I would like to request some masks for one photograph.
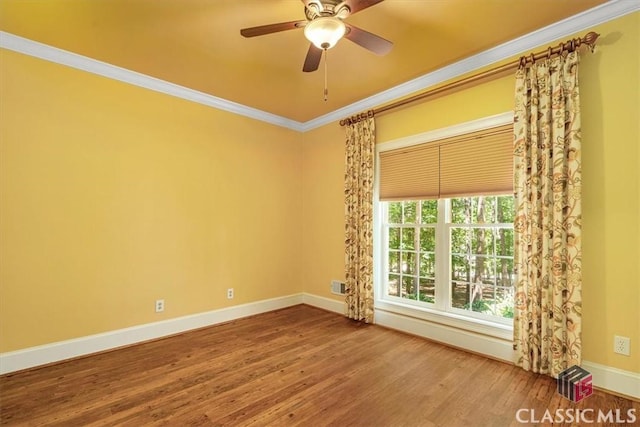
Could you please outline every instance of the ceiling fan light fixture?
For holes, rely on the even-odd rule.
[[[320,49],[329,49],[332,47],[345,35],[346,27],[342,20],[336,17],[319,17],[308,23],[304,28],[305,37],[317,47]]]

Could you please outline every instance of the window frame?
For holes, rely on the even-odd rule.
[[[386,248],[388,244],[384,231],[383,214],[383,202],[379,200],[379,189],[380,181],[379,158],[381,152],[436,141],[441,139],[502,125],[512,123],[513,112],[501,114],[407,137],[376,144],[376,168],[374,178],[374,288],[374,309],[429,321],[491,337],[512,340],[513,328],[512,320],[508,318],[500,319],[460,309],[450,308],[451,286],[435,286],[435,303],[427,303],[415,300],[387,295],[384,277],[387,269],[388,261]],[[436,226],[436,247],[447,247],[448,258],[450,258],[450,228],[456,225],[445,222],[450,216],[448,199],[438,199],[438,222]],[[448,277],[450,260],[445,257],[436,255],[435,277]]]

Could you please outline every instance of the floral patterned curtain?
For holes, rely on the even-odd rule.
[[[578,52],[573,52],[566,55],[540,61],[529,67],[521,67],[516,74],[514,165],[516,214],[515,225],[515,265],[517,272],[514,324],[514,344],[517,354],[517,365],[527,370],[557,377],[564,369],[581,363],[581,132],[578,85]]]
[[[373,117],[368,117],[348,125],[346,132],[345,171],[345,260],[346,293],[345,308],[347,317],[368,323],[373,323],[373,195],[375,143],[375,125]]]

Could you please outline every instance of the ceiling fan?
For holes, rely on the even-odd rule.
[[[353,14],[382,2],[384,0],[301,0],[304,5],[306,20],[291,21],[242,29],[240,32],[243,37],[254,37],[289,30],[303,28],[305,36],[311,43],[303,67],[303,72],[312,72],[318,69],[323,52],[331,48],[343,37],[379,55],[385,55],[391,50],[393,43],[381,37],[344,22],[346,18]]]

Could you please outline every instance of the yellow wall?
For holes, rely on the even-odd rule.
[[[594,28],[601,35],[596,54],[584,53],[580,70],[583,134],[583,250],[583,303],[584,315],[583,338],[583,358],[588,361],[640,373],[640,238],[639,223],[640,213],[639,162],[640,72],[637,55],[640,50],[640,12]],[[331,124],[305,134],[303,156],[304,251],[305,292],[339,300],[328,290],[331,279],[344,279],[342,208],[343,199],[342,178],[344,133],[337,132],[338,124]],[[512,110],[514,80],[511,76],[378,116],[376,120],[377,139],[379,143]],[[631,337],[632,357],[616,355],[612,352],[614,334]]]
[[[595,54],[584,54],[580,69],[583,149],[583,307],[584,321],[583,350],[585,359],[605,365],[640,373],[640,244],[640,166],[639,157],[640,131],[638,123],[640,115],[640,12],[600,26],[595,30],[602,35]],[[614,334],[631,338],[631,357],[619,355],[612,352]]]
[[[344,130],[336,124],[330,124],[304,134],[302,140],[303,154],[302,158],[303,218],[303,247],[302,275],[304,291],[311,294],[339,299],[336,295],[330,294],[330,284],[333,279],[344,280],[344,194],[343,190],[344,176]]]
[[[289,130],[16,53],[1,50],[0,105],[0,352],[8,351],[294,293],[300,292],[300,237],[301,231],[300,134]],[[164,297],[167,309],[161,315],[154,312],[154,300]],[[226,300],[226,288],[235,287],[235,300]]]

